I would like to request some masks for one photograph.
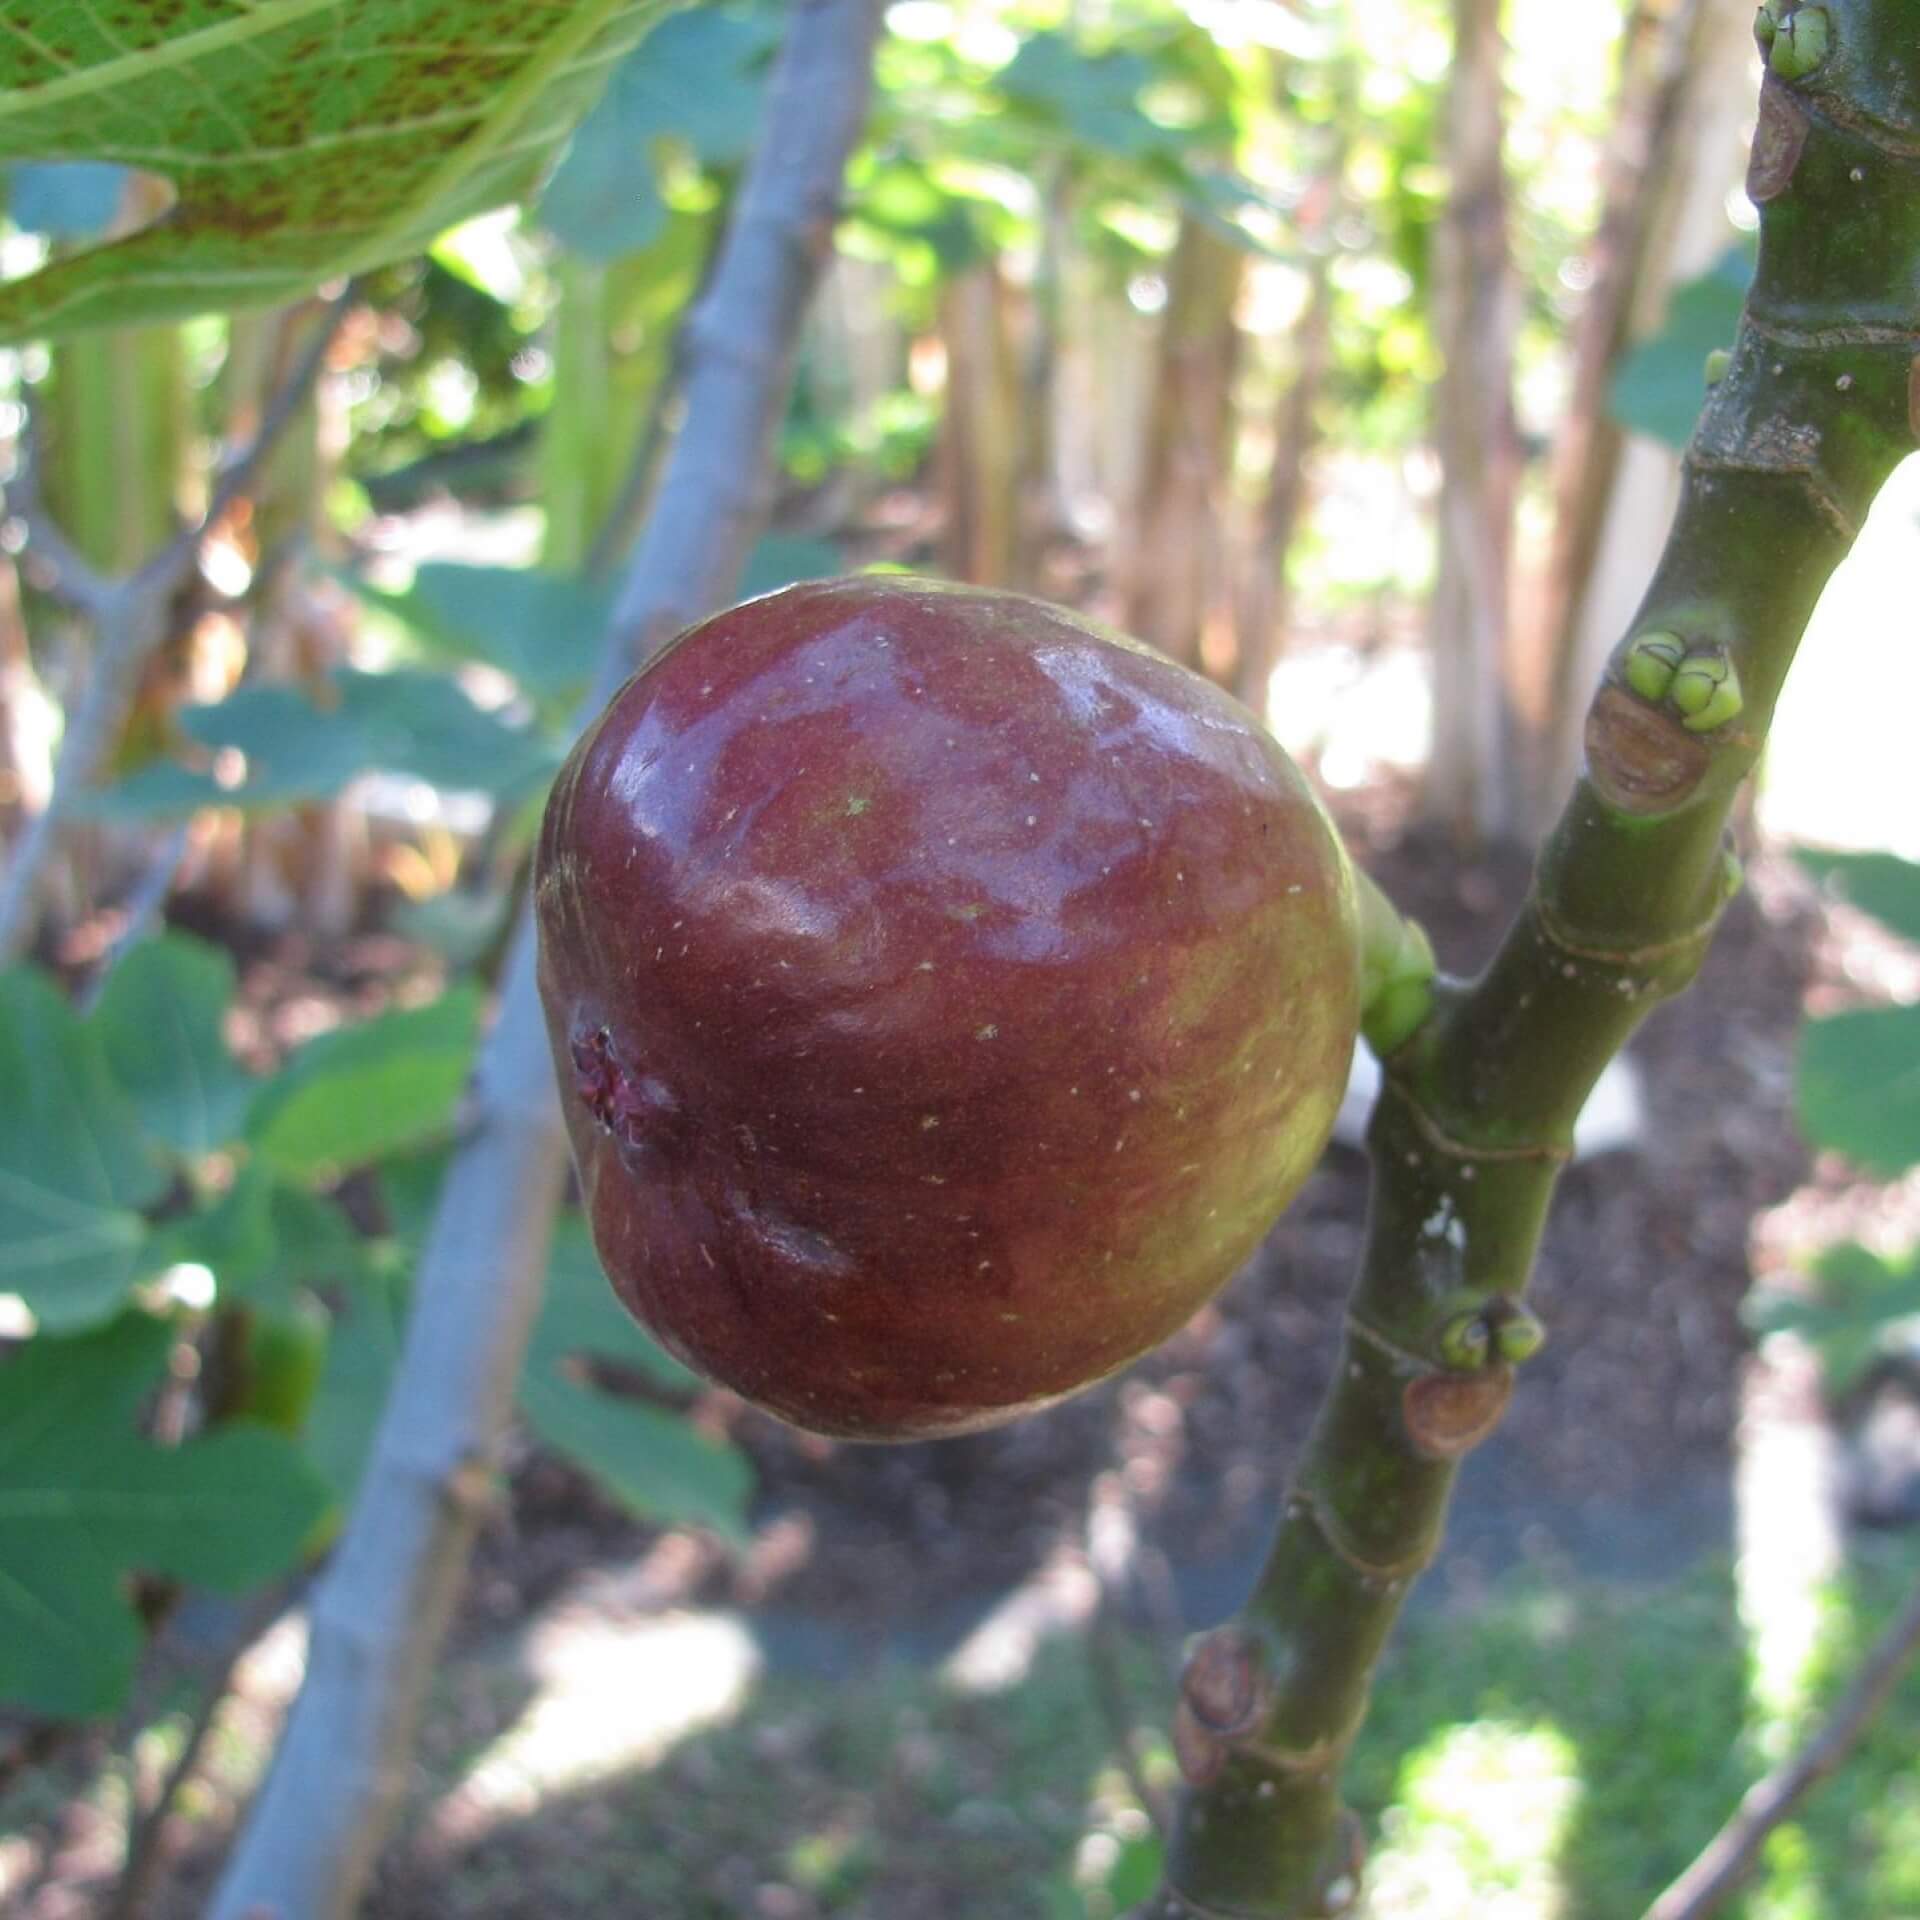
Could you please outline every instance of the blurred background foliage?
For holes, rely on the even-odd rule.
[[[33,1730],[123,1707],[147,1636],[190,1589],[267,1591],[323,1552],[364,1457],[537,815],[679,415],[675,331],[699,295],[751,141],[782,11],[767,0],[673,11],[625,59],[530,202],[466,219],[414,256],[368,271],[272,459],[219,523],[167,616],[99,781],[77,794],[0,992],[0,1561],[30,1578],[0,1585],[0,1701]],[[1388,785],[1457,849],[1530,843],[1552,818],[1577,764],[1584,699],[1657,551],[1712,349],[1730,342],[1751,265],[1752,212],[1737,190],[1754,89],[1748,6],[1715,0],[1364,0],[896,0],[823,294],[808,322],[751,591],[859,567],[907,567],[1046,594],[1106,616],[1240,692],[1335,794]],[[224,450],[245,443],[317,323],[307,302],[0,350],[0,434],[53,526],[104,577],[132,573],[204,505]],[[577,1218],[558,1242],[519,1405],[527,1432],[648,1521],[747,1539],[753,1474],[690,1380],[613,1308]],[[0,831],[15,840],[52,794],[60,739],[98,657],[94,635],[57,597],[15,520],[0,547]],[[1890,1179],[1920,1160],[1912,1008],[1848,1011],[1809,1028],[1799,1095],[1811,1139]],[[1920,1313],[1913,1248],[1846,1246],[1752,1308],[1756,1330],[1811,1340],[1840,1399],[1884,1382]],[[110,166],[21,162],[8,169],[0,270],[11,278],[153,218],[154,182]],[[1136,1810],[1049,1882],[1050,1914],[1111,1914],[1154,1869]],[[1920,934],[1913,870],[1888,854],[1818,869],[1900,940]],[[1393,1776],[1394,1721],[1368,1751],[1368,1794],[1402,1806],[1399,1854],[1418,1843],[1426,1800],[1480,1752]],[[1496,556],[1496,592],[1466,618],[1450,585],[1470,555]],[[1490,45],[1495,141],[1455,110]],[[1572,1763],[1539,1731],[1520,1771],[1555,1778]],[[1532,1855],[1480,1869],[1473,1897],[1537,1871]],[[7,1490],[52,1485],[60,1517],[35,1519]],[[1787,1867],[1774,1914],[1870,1911],[1799,1903]],[[86,1444],[47,1451],[53,1419],[84,1425]],[[106,1552],[102,1514],[144,1516]]]

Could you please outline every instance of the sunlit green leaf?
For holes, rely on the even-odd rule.
[[[1832,852],[1805,848],[1796,855],[1801,865],[1839,899],[1878,920],[1886,929],[1905,941],[1920,943],[1920,865],[1887,853]]]
[[[227,1048],[222,1025],[236,986],[234,964],[222,949],[170,932],[136,945],[112,970],[92,1017],[115,1081],[129,1095],[146,1129],[187,1159],[203,1156],[235,1138],[254,1088]]]
[[[1920,1161],[1920,1005],[1856,1010],[1807,1021],[1802,1031],[1797,1086],[1797,1108],[1802,1129],[1814,1144],[1843,1153],[1872,1172],[1894,1176]]]
[[[1661,328],[1626,355],[1615,373],[1610,396],[1613,415],[1622,425],[1678,449],[1687,445],[1706,398],[1705,367],[1708,354],[1733,342],[1754,263],[1750,248],[1730,248],[1710,272],[1675,289]]]
[[[1140,110],[1139,95],[1153,74],[1149,63],[1136,53],[1117,49],[1094,54],[1083,52],[1064,34],[1045,30],[1028,38],[997,77],[998,88],[1023,107],[1050,117],[1083,144],[1135,159],[1172,144],[1168,133]]]
[[[160,1161],[150,1150],[133,1105],[112,1079],[98,1034],[75,1015],[61,994],[42,975],[22,967],[0,975],[0,1204],[0,1290],[22,1295],[43,1326],[61,1331],[89,1325],[115,1312],[133,1276],[146,1230],[138,1210],[157,1198],[167,1180]]]
[[[245,776],[235,785],[221,785],[209,775],[166,764],[144,768],[91,799],[88,810],[114,817],[162,817],[216,804],[254,810],[329,799],[365,772],[409,775],[445,790],[482,792],[509,801],[536,789],[560,760],[559,744],[479,706],[446,674],[405,670],[376,673],[342,668],[329,677],[324,701],[317,702],[301,689],[280,685],[247,686],[219,703],[182,708],[178,723],[190,739],[210,753],[232,748],[245,757]]]
[[[364,1164],[444,1132],[450,1124],[471,1063],[480,1011],[477,991],[460,988],[419,1009],[388,1012],[311,1040],[261,1089],[247,1118],[247,1137],[262,1157],[283,1173],[298,1179]]]
[[[1812,1343],[1820,1358],[1828,1390],[1835,1397],[1847,1394],[1898,1322],[1920,1315],[1920,1253],[1911,1251],[1896,1259],[1884,1259],[1861,1245],[1846,1243],[1827,1249],[1815,1264],[1816,1291],[1812,1297],[1776,1289],[1756,1290],[1747,1301],[1743,1316],[1757,1333],[1793,1330]]]
[[[668,215],[654,181],[655,146],[663,138],[679,141],[705,166],[732,166],[744,157],[757,124],[762,72],[779,29],[773,15],[707,6],[689,9],[666,18],[621,66],[598,105],[583,123],[540,201],[540,219],[567,246],[590,260],[612,261],[650,246],[662,235]]]
[[[531,695],[569,695],[584,687],[593,669],[612,604],[614,589],[539,570],[435,562],[421,565],[406,592],[389,594],[361,586],[364,597],[398,615],[435,651],[451,659],[480,659],[506,673]]]
[[[62,258],[0,290],[0,336],[11,337],[297,299],[324,280],[418,251],[442,228],[529,191],[662,5],[656,0],[396,0],[372,7],[345,0],[176,0],[165,6],[103,8],[89,0],[0,0],[0,158],[97,160],[146,169],[170,180],[179,197],[165,218],[119,241]]]

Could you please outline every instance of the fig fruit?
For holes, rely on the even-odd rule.
[[[544,817],[535,870],[542,998],[596,1249],[622,1301],[667,1349],[701,1374],[803,1428],[855,1439],[912,1439],[985,1428],[1108,1376],[1177,1330],[1243,1263],[1319,1157],[1346,1083],[1360,1009],[1355,880],[1335,831],[1297,769],[1251,715],[1213,685],[1147,648],[1039,600],[891,575],[803,585],[732,608],[681,635],[617,694],[565,763]]]

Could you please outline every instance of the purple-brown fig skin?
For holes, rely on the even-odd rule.
[[[1153,651],[1038,600],[888,575],[803,585],[736,607],[683,634],[618,693],[566,762],[546,811],[535,870],[541,985],[566,1117],[599,1255],[621,1299],[664,1346],[699,1373],[801,1427],[853,1440],[921,1439],[996,1425],[1108,1376],[1176,1331],[1240,1267],[1320,1156],[1345,1085],[1359,1012],[1353,877],[1333,827],[1284,752],[1235,700]]]

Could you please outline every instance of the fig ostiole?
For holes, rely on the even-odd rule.
[[[916,1439],[989,1427],[1109,1376],[1176,1331],[1244,1262],[1319,1158],[1345,1086],[1361,1013],[1361,938],[1354,869],[1305,779],[1255,718],[1207,681],[1139,644],[1039,600],[893,575],[802,585],[725,611],[680,636],[617,694],[563,767],[544,818],[535,871],[541,986],[568,1127],[597,1251],[622,1301],[666,1348],[701,1374],[800,1427],[858,1440]]]

